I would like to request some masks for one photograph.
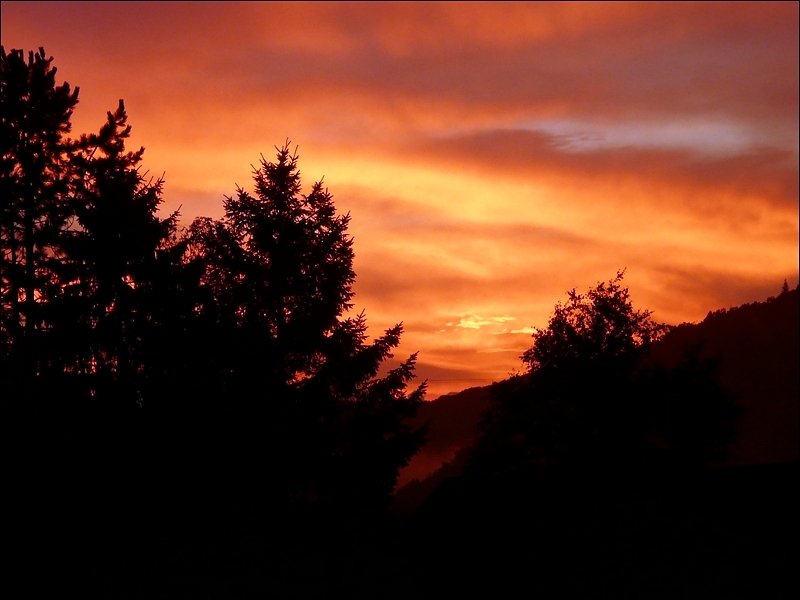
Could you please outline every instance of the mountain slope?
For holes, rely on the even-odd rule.
[[[690,353],[715,359],[718,363],[720,384],[729,391],[742,411],[737,430],[737,443],[730,449],[728,463],[732,465],[787,463],[800,461],[800,351],[798,290],[794,289],[763,301],[711,312],[700,324],[685,323],[674,328],[653,348],[655,361],[668,366],[673,365]],[[488,405],[492,388],[502,383],[468,390],[442,397],[423,406],[415,419],[415,424],[429,423],[429,442],[400,474],[398,489],[416,480],[422,481],[450,462],[447,472],[458,473],[457,454],[470,446],[477,436],[480,417]],[[446,473],[442,472],[435,479],[440,480]]]
[[[399,476],[398,487],[402,487],[412,481],[426,478],[446,463],[454,458],[459,451],[470,446],[478,435],[478,426],[481,416],[488,406],[492,386],[469,388],[460,392],[443,396],[420,407],[412,423],[414,427],[428,425],[428,441],[401,472]]]
[[[737,443],[730,449],[729,462],[733,464],[761,464],[800,461],[800,358],[798,289],[764,301],[743,305],[736,308],[711,312],[700,324],[683,324],[673,329],[654,349],[655,359],[669,366],[692,351],[718,361],[720,383],[730,392],[743,411],[737,430]]]

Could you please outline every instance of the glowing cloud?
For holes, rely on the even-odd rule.
[[[462,315],[457,323],[451,322],[444,323],[448,327],[457,327],[465,329],[479,329],[487,326],[505,323],[505,322],[515,320],[514,317],[506,316],[501,316],[485,318],[474,314]]]

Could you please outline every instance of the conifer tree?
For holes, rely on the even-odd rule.
[[[62,268],[68,281],[64,288],[64,293],[61,329],[70,333],[73,370],[93,381],[91,395],[105,387],[140,403],[144,401],[144,378],[153,367],[153,349],[168,339],[159,314],[169,298],[164,284],[177,269],[180,249],[175,247],[177,213],[164,218],[159,217],[163,179],[149,179],[140,171],[144,148],[128,152],[125,145],[131,130],[124,104],[121,99],[116,111],[107,113],[107,120],[98,133],[81,136],[72,159],[75,174],[73,204],[78,225],[64,235],[65,260]]]
[[[71,210],[65,199],[69,189],[68,158],[71,143],[64,137],[70,132],[72,112],[78,101],[78,88],[72,89],[68,83],[56,84],[56,69],[42,47],[36,52],[29,52],[26,61],[22,50],[7,51],[0,47],[0,195],[0,336],[0,359],[7,364],[3,370],[10,376],[28,378],[25,390],[32,392],[31,379],[48,366],[40,350],[50,327],[47,313],[50,301],[61,289],[53,268],[60,254],[59,233],[70,224]]]
[[[405,423],[423,397],[424,385],[410,392],[405,389],[413,377],[416,355],[379,375],[401,337],[401,324],[371,342],[367,342],[365,314],[345,317],[352,305],[354,275],[352,239],[347,232],[350,216],[337,214],[330,192],[318,181],[303,195],[296,155],[287,144],[277,150],[275,162],[263,159],[254,172],[255,194],[241,188],[224,202],[225,216],[221,221],[197,220],[192,227],[192,253],[204,266],[202,280],[210,301],[199,311],[217,326],[212,349],[228,405],[249,416],[239,427],[257,427],[249,438],[271,438],[286,459],[276,470],[282,472],[294,497],[310,502],[341,502],[346,497],[357,497],[372,504],[388,499],[399,468],[412,456],[421,441],[421,432],[409,430]]]

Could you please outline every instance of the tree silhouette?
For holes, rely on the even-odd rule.
[[[270,467],[276,478],[285,481],[291,497],[298,503],[343,505],[345,498],[355,496],[371,505],[388,501],[399,468],[406,463],[421,441],[421,432],[412,431],[402,423],[422,399],[424,386],[407,393],[405,388],[413,377],[415,356],[379,376],[379,370],[398,344],[402,328],[400,324],[368,344],[365,316],[344,317],[350,308],[354,278],[352,240],[347,233],[349,215],[337,215],[330,192],[317,181],[306,195],[302,193],[296,155],[287,143],[278,150],[274,163],[263,158],[253,173],[255,194],[241,188],[225,201],[225,217],[220,221],[199,218],[190,229],[190,258],[203,268],[201,283],[207,299],[198,309],[208,327],[220,393],[240,432],[239,443],[258,441],[258,448],[246,447],[240,453],[265,461],[287,456]]]
[[[730,397],[717,385],[711,363],[688,362],[668,368],[652,363],[649,352],[668,330],[651,319],[651,312],[635,309],[622,282],[624,273],[619,271],[615,278],[589,289],[585,295],[569,290],[567,302],[557,304],[546,328],[534,331],[532,345],[521,357],[529,368],[528,374],[496,387],[495,396],[485,420],[485,435],[476,452],[475,464],[482,468],[528,471],[533,468],[551,465],[595,466],[605,468],[642,465],[664,455],[686,462],[706,460],[713,447],[718,450],[730,441]]]
[[[7,51],[0,47],[0,102],[2,109],[0,120],[0,194],[3,200],[0,209],[0,348],[3,371],[10,378],[17,380],[13,387],[27,397],[35,396],[33,377],[48,367],[41,354],[48,328],[47,315],[48,301],[59,292],[59,281],[52,269],[60,253],[59,233],[68,223],[71,216],[69,204],[64,200],[69,189],[68,154],[71,144],[63,137],[70,132],[70,119],[78,98],[78,88],[72,90],[67,83],[55,85],[56,69],[42,48],[29,54],[26,62],[22,50]],[[18,382],[21,376],[27,383],[22,385]]]
[[[665,327],[651,320],[651,312],[633,309],[628,289],[621,286],[625,271],[620,271],[609,282],[601,282],[585,294],[578,294],[574,289],[568,292],[568,302],[557,304],[546,328],[534,330],[532,346],[522,355],[523,362],[527,364],[531,372],[552,371],[571,368],[577,363],[587,363],[623,360],[627,362],[637,356],[666,331]]]
[[[400,469],[423,441],[423,431],[406,425],[424,396],[425,385],[410,389],[417,355],[391,363],[402,332],[402,323],[369,340],[364,313],[352,315],[353,254],[348,215],[337,214],[330,192],[318,181],[303,195],[296,155],[285,146],[254,170],[254,193],[240,188],[224,202],[223,220],[199,219],[185,232],[178,231],[177,214],[160,217],[163,181],[141,172],[142,150],[126,150],[131,127],[122,100],[97,133],[65,141],[78,93],[55,83],[55,70],[44,53],[2,52],[2,188],[0,264],[0,395],[7,404],[25,408],[4,423],[11,447],[29,449],[11,476],[14,513],[21,518],[12,538],[23,548],[31,548],[26,539],[48,539],[68,578],[83,560],[102,578],[119,578],[150,560],[153,539],[188,548],[191,556],[180,559],[183,567],[200,556],[223,566],[274,551],[283,545],[298,549],[297,527],[321,541],[332,527],[384,511]],[[66,547],[81,538],[94,548],[86,555],[70,555]]]
[[[61,267],[68,282],[63,287],[62,329],[70,334],[66,344],[72,341],[72,371],[91,377],[90,394],[97,395],[103,387],[119,402],[125,396],[131,402],[143,403],[147,377],[155,367],[152,363],[158,346],[168,341],[165,318],[159,316],[168,300],[170,275],[177,275],[182,247],[175,243],[177,213],[163,219],[158,216],[163,180],[147,179],[140,166],[144,150],[126,151],[125,142],[131,131],[122,99],[116,110],[107,114],[107,120],[98,134],[82,135],[71,158],[75,176],[72,200],[78,225],[63,233],[65,256]]]
[[[308,195],[300,194],[300,175],[297,169],[297,159],[285,145],[279,152],[275,164],[262,159],[260,168],[254,169],[255,197],[242,188],[225,200],[225,217],[220,223],[201,218],[191,226],[196,249],[203,254],[206,266],[204,281],[212,292],[217,311],[241,335],[253,336],[245,355],[236,355],[236,362],[241,373],[249,362],[270,387],[292,383],[313,368],[313,361],[326,334],[331,330],[340,314],[350,308],[354,275],[352,268],[352,241],[345,235],[350,216],[336,214],[330,194],[317,182]]]

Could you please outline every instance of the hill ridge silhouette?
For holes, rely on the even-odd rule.
[[[720,383],[732,393],[737,404],[743,411],[737,428],[738,440],[729,450],[726,465],[750,465],[799,462],[800,458],[800,379],[797,372],[800,361],[798,288],[791,290],[785,289],[777,296],[732,307],[713,310],[699,323],[684,322],[673,327],[652,349],[654,360],[666,366],[673,365],[690,352],[695,352],[701,357],[718,359]],[[421,406],[414,420],[415,425],[428,423],[428,442],[401,472],[396,493],[407,498],[425,496],[444,479],[458,474],[469,449],[479,435],[478,426],[483,411],[487,408],[492,390],[521,375],[516,375],[487,386],[473,387],[440,397]]]

